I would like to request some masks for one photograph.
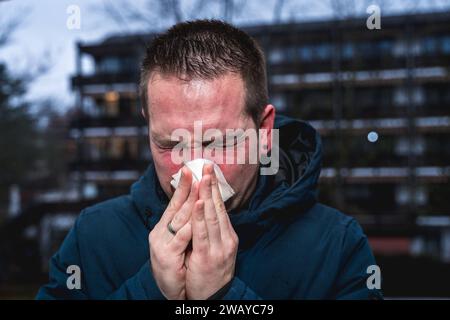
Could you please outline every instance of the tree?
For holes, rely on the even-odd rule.
[[[10,185],[23,182],[29,173],[33,171],[33,164],[37,148],[34,142],[36,132],[34,124],[34,120],[29,111],[30,105],[25,101],[24,96],[26,92],[26,80],[18,76],[14,76],[9,73],[5,64],[1,63],[0,68],[0,168],[0,206],[4,207],[6,205],[8,192]]]
[[[9,190],[12,185],[22,185],[30,182],[40,172],[42,167],[59,168],[56,164],[51,162],[50,155],[55,155],[54,150],[59,150],[55,142],[58,137],[50,126],[38,127],[38,119],[45,115],[52,121],[56,120],[55,114],[49,113],[49,108],[42,108],[49,103],[37,104],[26,99],[27,88],[30,83],[49,69],[50,63],[48,59],[36,59],[31,67],[24,72],[10,72],[6,63],[0,61],[0,220],[3,212],[8,206]],[[6,16],[2,14],[0,18],[0,51],[8,45],[14,32],[20,24],[19,16]],[[32,107],[39,107],[41,111],[32,113]],[[52,160],[60,161],[62,152]],[[51,170],[51,174],[61,171],[58,170]]]
[[[230,22],[239,14],[243,14],[246,7],[247,1],[243,0],[197,0],[193,1],[171,0],[146,0],[139,5],[123,1],[115,1],[115,2],[104,0],[101,7],[96,8],[123,28],[123,27],[129,32],[134,26],[138,25],[142,28],[153,30],[162,28],[174,23],[201,18],[207,16],[211,18],[215,18]]]

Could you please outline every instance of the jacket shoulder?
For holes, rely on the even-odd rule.
[[[93,227],[95,228],[99,227],[103,228],[106,226],[111,226],[119,220],[124,221],[122,220],[138,219],[138,212],[132,200],[130,195],[123,195],[115,198],[109,199],[90,206],[82,210],[78,218],[78,226],[84,229]]]
[[[345,237],[349,239],[357,240],[366,237],[360,225],[356,220],[356,219],[336,209],[320,203],[317,203],[306,212],[299,220],[300,224],[305,224],[320,234],[326,233],[334,236],[330,238],[341,238]]]

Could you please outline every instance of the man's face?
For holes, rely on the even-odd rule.
[[[170,199],[173,194],[174,190],[170,183],[172,177],[184,164],[174,163],[171,154],[178,141],[171,141],[171,135],[174,130],[179,129],[187,130],[192,138],[190,147],[188,151],[191,152],[191,161],[195,159],[194,148],[201,148],[196,150],[196,155],[213,161],[218,164],[228,182],[237,194],[225,203],[228,210],[240,207],[248,200],[255,187],[259,165],[256,163],[249,164],[249,152],[256,152],[257,146],[247,140],[235,144],[225,143],[225,138],[222,148],[215,147],[215,153],[205,153],[205,148],[211,142],[200,137],[203,141],[194,141],[199,137],[194,135],[194,125],[196,121],[201,121],[202,134],[209,129],[216,129],[220,131],[223,137],[226,137],[226,129],[256,129],[255,124],[251,117],[244,112],[245,104],[245,94],[244,83],[240,76],[233,74],[228,74],[212,80],[199,80],[184,81],[174,76],[168,76],[155,73],[150,77],[147,89],[149,100],[149,134],[150,146],[156,170],[161,186]],[[235,160],[230,164],[224,161],[227,147],[236,151],[239,148],[245,148],[245,164],[237,164]]]

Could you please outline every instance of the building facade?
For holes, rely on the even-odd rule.
[[[323,170],[320,179],[320,200],[357,218],[371,237],[374,250],[421,254],[424,250],[449,261],[450,203],[446,198],[450,191],[450,47],[450,12],[440,13],[383,17],[381,30],[367,30],[365,19],[358,19],[244,27],[261,45],[266,54],[270,99],[280,113],[310,122],[321,134],[324,146]],[[77,113],[71,122],[70,141],[73,157],[70,165],[72,177],[83,188],[102,198],[127,193],[131,183],[137,179],[151,160],[147,138],[147,126],[140,113],[140,104],[138,94],[139,66],[146,44],[154,35],[113,36],[99,43],[78,45],[77,73],[71,81],[78,96]],[[95,66],[88,72],[83,69],[86,60]]]

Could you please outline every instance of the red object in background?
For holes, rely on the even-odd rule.
[[[372,249],[375,254],[393,255],[404,254],[410,254],[411,238],[405,237],[369,237],[369,242]]]

